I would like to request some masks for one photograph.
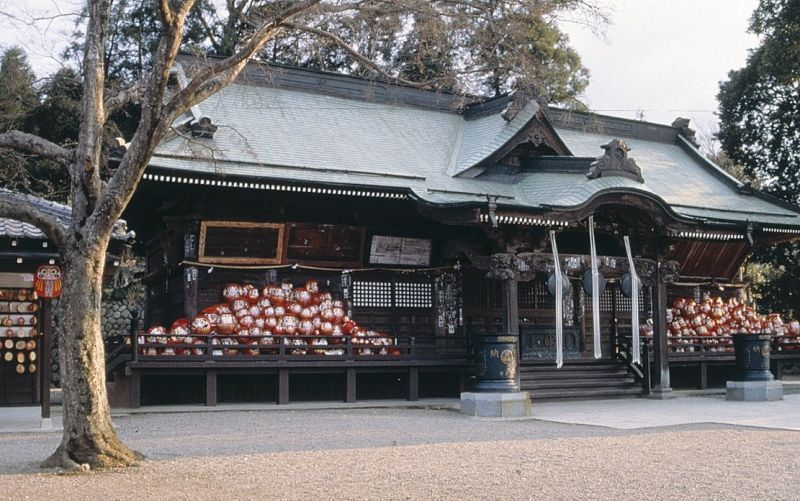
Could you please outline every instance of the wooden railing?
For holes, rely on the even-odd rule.
[[[170,342],[166,339],[155,339],[163,342],[151,342],[148,335],[140,334],[133,337],[132,349],[134,361],[200,361],[204,360],[225,361],[293,361],[374,360],[391,361],[457,359],[467,359],[467,346],[465,337],[398,336],[362,337],[313,335],[309,336],[249,336],[245,338],[221,337],[217,336],[200,337],[190,336],[191,342]]]
[[[725,335],[727,336],[691,336],[669,337],[667,344],[669,353],[718,353],[723,354],[728,353],[732,356],[734,352],[733,341],[733,336]]]

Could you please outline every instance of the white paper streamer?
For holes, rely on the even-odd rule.
[[[632,357],[632,363],[641,364],[640,349],[639,326],[639,299],[640,281],[636,272],[631,250],[629,237],[626,235],[624,239],[625,248],[629,264],[631,280],[631,300],[632,306],[631,317],[632,341],[631,345]]]
[[[594,220],[593,216],[589,216],[589,233],[590,243],[591,265],[592,293],[592,310],[594,355],[595,359],[601,358],[601,342],[600,319],[600,296],[599,275],[594,228]]]
[[[556,330],[556,362],[557,368],[563,367],[563,284],[559,257],[556,242],[556,234],[554,230],[550,230],[550,237],[554,262],[555,284],[555,298]]]

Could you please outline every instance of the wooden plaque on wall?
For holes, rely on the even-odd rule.
[[[431,239],[412,238],[376,235],[372,237],[370,252],[370,263],[375,264],[401,265],[416,266],[430,266],[432,243]]]
[[[201,223],[198,259],[202,263],[237,264],[279,264],[283,253],[284,233],[284,224],[219,221],[205,221]]]
[[[289,263],[296,263],[320,266],[341,267],[345,268],[361,266],[362,262],[365,232],[363,227],[338,225],[287,223],[285,250],[285,260]]]

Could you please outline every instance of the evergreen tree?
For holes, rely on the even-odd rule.
[[[20,47],[12,47],[4,51],[0,59],[0,105],[0,132],[20,127],[31,109],[38,104],[38,97],[34,85],[36,78],[28,62],[26,53]]]
[[[719,138],[725,152],[736,164],[741,165],[746,175],[761,181],[761,189],[788,202],[800,204],[800,67],[797,63],[800,59],[800,0],[761,0],[751,19],[750,31],[760,36],[760,45],[750,53],[745,67],[730,72],[727,80],[721,84],[718,96],[720,111],[720,127]],[[756,288],[766,308],[800,314],[800,244],[791,244],[768,250],[757,250],[752,261],[772,268],[767,274],[771,279]]]

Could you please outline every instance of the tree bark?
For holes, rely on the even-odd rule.
[[[43,467],[62,467],[66,469],[81,469],[81,465],[87,464],[92,468],[131,466],[144,457],[125,446],[118,438],[112,425],[106,387],[105,357],[101,326],[101,310],[102,278],[105,261],[106,246],[87,248],[78,242],[72,242],[61,251],[63,271],[63,286],[61,298],[58,304],[60,364],[63,398],[63,434],[61,443],[55,453],[43,463]]]

